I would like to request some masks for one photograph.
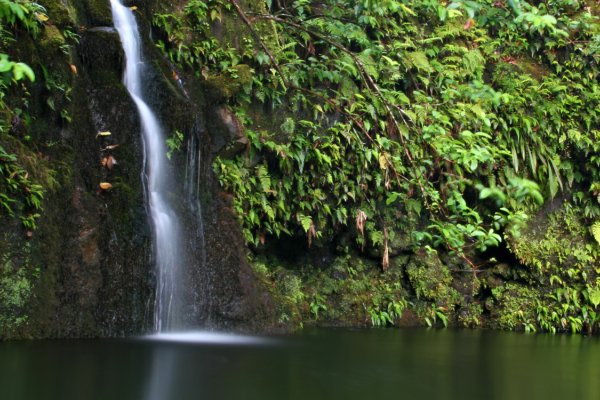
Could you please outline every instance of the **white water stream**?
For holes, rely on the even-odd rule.
[[[140,35],[133,11],[129,8],[122,5],[119,0],[111,0],[114,25],[119,34],[126,57],[126,66],[124,76],[124,83],[136,105],[140,116],[144,148],[144,165],[142,176],[145,188],[146,201],[153,228],[154,252],[157,282],[154,315],[154,329],[157,333],[177,329],[182,322],[180,312],[182,307],[180,298],[183,292],[181,287],[182,275],[181,267],[185,259],[181,251],[181,230],[179,221],[169,201],[169,184],[173,181],[166,157],[167,151],[163,132],[156,116],[144,99],[142,80],[145,65],[142,55]]]

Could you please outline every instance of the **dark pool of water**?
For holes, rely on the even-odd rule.
[[[525,335],[493,332],[404,330],[319,330],[294,336],[249,343],[235,341],[226,344],[221,340],[204,340],[199,343],[147,340],[57,341],[0,343],[0,400],[136,399],[154,400],[221,399],[301,399],[305,400],[332,399],[545,399],[600,399],[600,339],[574,336]]]

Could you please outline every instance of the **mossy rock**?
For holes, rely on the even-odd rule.
[[[112,11],[111,6],[109,0],[88,0],[87,3],[88,14],[90,19],[90,24],[97,26],[113,26]]]
[[[203,85],[206,92],[206,96],[215,103],[222,103],[236,95],[246,85],[252,82],[252,71],[249,66],[242,64],[234,67],[236,72],[227,74],[209,75]]]
[[[252,34],[246,25],[240,23],[239,17],[227,13],[223,13],[221,19],[213,22],[212,29],[213,34],[222,44],[223,48],[232,47],[241,49],[246,38],[252,38]],[[277,41],[277,34],[272,23],[268,21],[257,20],[253,25],[253,29],[261,36],[268,48],[276,48],[278,44]],[[261,1],[249,0],[240,0],[239,3],[241,8],[249,15],[263,15],[267,13],[266,3]]]
[[[557,275],[564,279],[569,280],[573,274],[578,276],[584,271],[591,279],[595,274],[595,269],[600,266],[600,250],[589,232],[589,228],[583,217],[584,211],[566,203],[560,208],[546,212],[542,211],[533,218],[527,229],[523,230],[521,237],[509,241],[510,248],[522,265],[526,267],[525,271],[530,277],[543,283],[552,275]],[[565,274],[570,270],[571,274]]]
[[[40,42],[41,47],[43,52],[52,52],[57,50],[66,43],[65,39],[60,30],[56,26],[52,25],[46,25],[43,31]]]
[[[115,29],[109,28],[92,28],[83,34],[80,41],[79,51],[82,61],[92,80],[99,85],[112,84],[116,81],[120,81],[123,69],[124,55],[119,36]]]
[[[536,316],[535,312],[537,304],[542,303],[543,296],[539,289],[516,283],[508,283],[504,286],[498,287],[492,290],[492,297],[486,301],[486,307],[490,313],[493,324],[497,328],[509,330],[523,330],[527,324],[535,324]]]
[[[61,0],[40,0],[38,3],[44,7],[49,18],[49,22],[54,25],[62,28],[63,27],[75,25],[74,19],[69,9]]]
[[[460,308],[458,312],[458,323],[462,326],[468,328],[474,328],[478,327],[482,325],[482,321],[483,307],[478,303],[470,303],[465,306]]]
[[[433,301],[436,305],[449,308],[461,303],[461,296],[451,285],[453,280],[448,267],[442,263],[437,255],[433,253],[420,252],[414,255],[406,268],[406,271],[411,285],[416,294],[417,298]]]

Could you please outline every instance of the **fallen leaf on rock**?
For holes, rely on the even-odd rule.
[[[104,147],[106,148],[101,149],[101,151],[106,151],[115,149],[121,145],[118,144],[113,144],[115,145],[111,145]]]
[[[34,14],[36,19],[40,22],[45,22],[49,20],[49,18],[46,14],[37,12]]]
[[[96,138],[98,138],[100,136],[105,137],[110,136],[113,134],[109,131],[102,131],[97,133]]]
[[[106,156],[106,167],[110,170],[115,166],[113,165],[117,165],[117,162],[115,158],[111,155],[110,154],[107,158]]]

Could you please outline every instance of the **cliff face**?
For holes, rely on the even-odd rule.
[[[275,300],[276,316],[281,326],[313,324],[363,326],[414,325],[484,327],[523,330],[594,332],[599,330],[598,244],[600,233],[596,156],[597,97],[597,46],[575,49],[571,43],[596,43],[597,7],[584,1],[555,4],[532,2],[511,3],[413,2],[346,2],[260,2],[228,0],[158,5],[154,21],[157,43],[186,78],[203,86],[211,119],[206,122],[219,155],[214,164],[221,182],[231,195],[256,272]]]
[[[446,325],[551,331],[596,332],[600,326],[598,185],[595,137],[598,124],[597,51],[589,37],[597,29],[596,8],[576,1],[554,18],[528,6],[527,20],[516,18],[511,9],[486,3],[485,12],[423,1],[402,8],[389,1],[348,10],[318,2],[295,8],[289,2],[151,0],[125,3],[136,8],[148,64],[144,85],[147,97],[166,131],[175,179],[172,197],[185,228],[186,272],[185,312],[190,326],[249,331],[287,330],[307,325],[366,326]],[[0,194],[9,193],[10,201],[0,198],[1,215],[0,260],[0,337],[80,337],[130,335],[151,331],[155,283],[151,232],[141,180],[144,159],[138,114],[121,81],[125,59],[112,22],[109,0],[41,0],[49,18],[35,37],[22,28],[12,27],[7,55],[32,66],[38,79],[33,83],[12,85],[6,93],[0,115],[10,125],[0,135],[0,166],[12,165],[9,173],[0,171]],[[31,204],[30,186],[9,188],[14,180],[38,184],[46,191],[40,210]],[[572,43],[580,43],[586,51],[573,50]]]
[[[9,150],[20,149],[40,170],[32,173],[35,179],[45,174],[52,177],[52,189],[47,192],[36,230],[26,229],[13,218],[2,216],[2,223],[6,225],[0,245],[6,288],[15,287],[19,278],[25,286],[20,292],[4,290],[2,312],[8,316],[0,321],[0,337],[90,337],[140,334],[152,330],[154,293],[151,231],[146,211],[142,184],[143,148],[137,111],[121,82],[124,58],[118,35],[113,27],[109,0],[69,1],[48,1],[39,2],[46,8],[49,19],[35,39],[24,31],[10,49],[13,58],[31,65],[38,78],[29,88],[27,120],[1,137],[1,144]],[[194,306],[189,315],[199,325],[252,331],[268,317],[268,301],[257,291],[236,222],[213,181],[210,163],[216,147],[206,131],[205,99],[191,81],[185,90],[175,72],[150,43],[149,23],[140,11],[139,17],[150,67],[146,84],[153,108],[157,110],[168,136],[181,132],[180,150],[173,153],[179,210],[186,222],[186,244],[190,254],[189,282]],[[16,102],[23,97],[22,88],[13,88],[8,97]],[[138,7],[151,16],[151,4],[138,3]]]

